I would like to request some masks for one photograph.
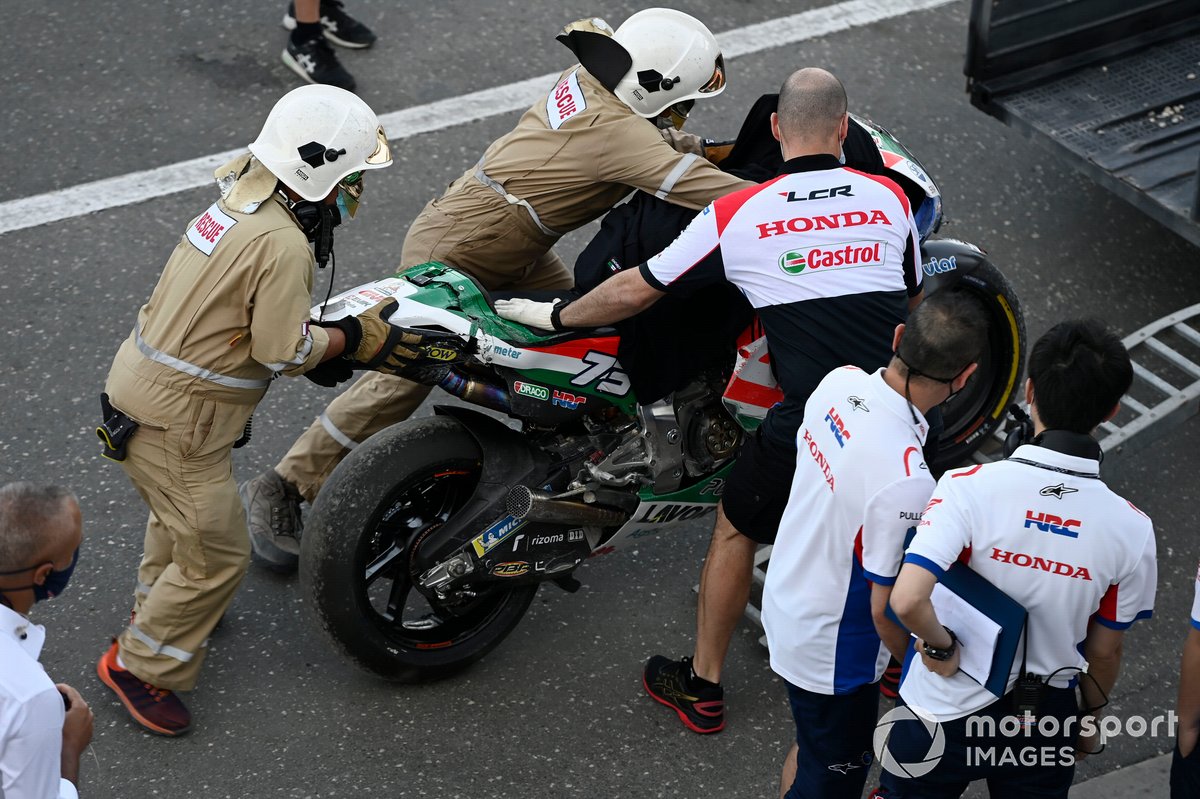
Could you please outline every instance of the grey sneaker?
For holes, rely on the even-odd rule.
[[[247,518],[254,562],[279,573],[291,573],[297,569],[302,525],[300,506],[304,500],[298,490],[273,470],[269,470],[243,483],[239,488]]]

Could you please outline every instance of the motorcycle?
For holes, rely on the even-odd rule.
[[[330,476],[312,508],[301,544],[300,574],[318,623],[333,644],[353,661],[380,676],[408,683],[447,677],[485,656],[516,627],[542,583],[551,582],[572,593],[581,586],[573,574],[586,559],[615,552],[671,527],[713,515],[744,433],[755,429],[782,395],[772,375],[765,337],[755,322],[740,336],[732,363],[696,376],[686,386],[654,402],[639,402],[633,383],[617,357],[619,339],[614,330],[582,330],[552,335],[498,317],[487,292],[472,277],[446,264],[427,263],[345,292],[313,311],[329,320],[358,313],[391,296],[399,302],[389,321],[425,335],[420,358],[403,375],[506,417],[517,427],[463,406],[437,405],[433,417],[410,419],[378,433],[352,451]],[[926,293],[954,287],[976,294],[988,312],[989,345],[965,390],[940,406],[944,422],[933,472],[961,463],[1002,423],[1023,367],[1025,329],[1020,307],[1008,282],[978,246],[950,239],[929,239],[922,246]],[[872,135],[890,175],[910,194],[923,238],[935,232],[942,217],[940,192],[916,159],[887,130],[856,117]]]

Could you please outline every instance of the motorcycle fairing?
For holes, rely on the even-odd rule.
[[[916,192],[906,191],[912,201],[914,218],[922,244],[939,229],[942,219],[942,206],[940,190],[924,168],[910,151],[886,129],[865,118],[851,114],[852,118],[870,134],[880,152],[885,167],[906,188],[915,187]]]
[[[594,330],[572,335],[541,335],[497,315],[486,292],[471,276],[443,264],[433,262],[406,269],[396,276],[360,285],[333,298],[324,309],[320,306],[313,308],[313,317],[333,320],[356,315],[391,297],[399,302],[390,319],[397,325],[420,332],[454,333],[466,342],[476,340],[476,357],[483,363],[514,370],[508,377],[508,389],[516,396],[545,401],[552,407],[577,412],[587,401],[575,401],[585,394],[615,405],[624,413],[634,415],[637,405],[628,376],[617,361],[618,338],[613,335],[596,335]]]
[[[722,402],[730,416],[745,430],[753,432],[761,425],[768,411],[783,400],[784,396],[773,371],[765,332],[756,317],[754,321],[738,338],[734,368],[722,397]]]
[[[593,555],[605,554],[635,544],[638,539],[653,535],[683,523],[713,514],[722,495],[727,477],[733,466],[731,462],[716,472],[685,488],[665,494],[654,494],[650,488],[643,488],[639,494],[639,505],[627,522],[606,539],[593,551]]]

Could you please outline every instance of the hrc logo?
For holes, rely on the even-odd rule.
[[[851,434],[846,428],[840,416],[837,412],[835,407],[831,407],[824,418],[829,424],[831,430],[840,448],[844,448],[846,440],[851,439]]]
[[[1043,532],[1048,532],[1073,538],[1078,538],[1078,531],[1069,528],[1080,528],[1081,521],[1077,519],[1064,519],[1054,514],[1035,512],[1027,509],[1024,527],[1028,529],[1034,527]]]

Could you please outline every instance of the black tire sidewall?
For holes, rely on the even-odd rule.
[[[316,499],[302,538],[299,570],[302,587],[321,629],[340,651],[364,668],[383,677],[404,682],[426,681],[448,676],[483,657],[515,627],[533,599],[538,585],[516,586],[497,598],[504,605],[485,627],[465,640],[442,648],[418,649],[404,646],[379,628],[359,589],[356,563],[361,539],[371,527],[380,506],[399,485],[437,465],[476,465],[482,457],[477,443],[458,422],[444,415],[404,421],[377,434],[351,452],[334,470]]]
[[[952,416],[943,405],[946,431],[939,440],[938,452],[930,466],[935,474],[964,463],[1006,419],[1006,408],[1018,398],[1024,368],[1026,332],[1022,309],[1010,282],[982,251],[964,242],[943,239],[927,241],[922,249],[925,291],[927,296],[952,286],[969,291],[981,301],[988,313],[989,345],[992,349],[994,369],[991,374],[979,375],[988,381],[985,404],[969,420]],[[941,264],[944,269],[948,261],[956,264],[953,269],[939,272],[930,264]],[[956,431],[971,431],[959,443],[954,440]]]

